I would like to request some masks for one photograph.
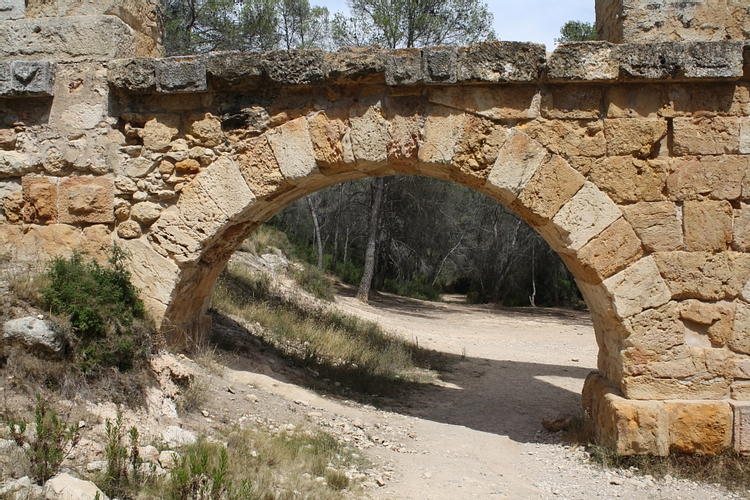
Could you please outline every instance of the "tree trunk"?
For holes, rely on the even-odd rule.
[[[374,274],[376,251],[376,246],[378,238],[380,211],[384,189],[384,182],[382,177],[374,181],[374,188],[370,213],[370,222],[369,235],[366,249],[363,274],[356,297],[360,301],[367,303],[369,299],[369,294]]]
[[[536,284],[535,279],[535,245],[532,240],[532,252],[531,261],[532,267],[531,271],[532,277],[532,293],[529,297],[531,307],[535,307]]]
[[[318,268],[322,269],[323,265],[323,247],[321,237],[319,224],[317,214],[313,204],[308,195],[307,199],[308,205],[310,210],[314,225],[316,244],[317,242],[318,259],[317,264]]]

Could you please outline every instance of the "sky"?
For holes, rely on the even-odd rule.
[[[494,28],[499,40],[532,42],[545,44],[548,52],[555,47],[554,38],[559,36],[560,27],[567,21],[574,20],[593,23],[595,19],[594,0],[485,0],[494,17]],[[346,0],[311,0],[311,4],[327,7],[332,14],[337,11],[346,11]]]

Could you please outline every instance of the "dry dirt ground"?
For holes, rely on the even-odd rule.
[[[434,303],[380,294],[366,306],[353,299],[353,291],[343,288],[334,305],[344,311],[381,323],[386,329],[418,342],[420,346],[456,355],[459,359],[443,377],[444,383],[421,388],[394,400],[378,400],[375,407],[315,394],[285,381],[291,373],[281,360],[269,358],[236,359],[238,370],[227,370],[223,380],[237,387],[252,387],[259,399],[253,418],[263,420],[259,408],[275,408],[275,420],[308,420],[358,444],[374,464],[366,482],[365,496],[377,499],[452,499],[559,498],[705,499],[742,497],[714,485],[700,485],[690,481],[637,476],[631,471],[606,471],[588,462],[585,449],[562,444],[560,435],[542,430],[542,417],[580,413],[580,392],[586,375],[595,368],[597,351],[589,313],[549,309],[513,309],[467,304],[458,297],[447,296],[444,303]],[[288,402],[282,416],[278,401]]]

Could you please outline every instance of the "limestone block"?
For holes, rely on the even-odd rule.
[[[318,173],[315,154],[306,117],[300,117],[270,131],[265,135],[284,176],[289,182],[296,183],[300,182],[306,177]]]
[[[600,375],[589,375],[584,386],[584,406],[595,422],[595,433],[597,441],[612,448],[620,455],[650,454],[663,456],[668,454],[668,418],[663,403],[656,401],[637,401],[625,399]]]
[[[595,42],[570,42],[559,45],[550,56],[548,62],[547,79],[554,81],[609,81],[616,80],[619,75],[619,67],[614,44],[602,41]]]
[[[388,129],[388,123],[383,116],[380,105],[368,105],[361,102],[351,107],[349,111],[349,121],[351,129],[351,135],[352,149],[358,165],[367,166],[384,164],[387,160],[387,154],[390,141]]]
[[[388,161],[391,166],[403,165],[409,169],[418,161],[418,155],[421,142],[422,130],[424,125],[423,106],[409,97],[403,98],[391,97],[387,103],[386,116],[389,123],[389,131],[390,143],[388,147]]]
[[[210,113],[206,113],[202,118],[193,122],[190,126],[190,134],[198,145],[211,148],[218,146],[224,142],[224,138],[220,120],[215,116]]]
[[[8,61],[4,62],[0,61],[0,96],[6,96],[11,94],[12,84],[12,63]]]
[[[134,57],[136,53],[136,41],[135,32],[120,19],[113,16],[73,16],[71,17],[55,17],[35,19],[22,19],[0,23],[0,60],[45,60],[53,62],[92,60],[106,61],[123,58]],[[60,43],[63,38],[66,43]]]
[[[683,380],[668,378],[657,378],[650,375],[643,375],[639,376],[622,376],[622,390],[625,396],[630,399],[649,400],[661,400],[668,399],[691,400],[699,399],[710,400],[722,400],[728,395],[730,382],[726,378],[720,377],[708,379],[695,378]]]
[[[308,118],[310,134],[317,164],[324,173],[330,168],[334,168],[354,163],[354,156],[351,145],[351,138],[349,134],[348,113],[343,109],[334,109],[316,113]]]
[[[685,44],[665,42],[663,43],[630,43],[616,46],[616,56],[620,64],[620,77],[624,79],[635,80],[645,79],[650,80],[671,80],[678,79],[681,75],[685,57],[684,53]]]
[[[145,148],[152,151],[162,152],[168,150],[173,140],[177,135],[179,130],[179,117],[174,115],[159,115],[148,120],[145,124],[143,128],[138,131],[138,134],[142,140]]]
[[[180,56],[154,60],[155,70],[156,86],[157,92],[164,93],[203,92],[207,91],[206,68],[205,63],[202,58],[194,56]]]
[[[325,52],[321,50],[278,50],[264,53],[261,62],[261,66],[268,77],[272,82],[284,85],[311,85],[323,83],[325,74],[324,69]]]
[[[743,302],[737,301],[733,327],[734,331],[732,337],[727,344],[732,351],[742,354],[750,354],[750,306]]]
[[[43,492],[45,500],[94,500],[98,498],[100,500],[109,500],[109,497],[102,492],[93,482],[82,480],[74,477],[66,473],[61,473],[48,480],[44,485]]]
[[[733,232],[732,249],[743,252],[750,252],[750,205],[741,202],[739,209],[733,209]]]
[[[659,117],[671,118],[675,115],[674,97],[671,95],[676,86],[671,86],[648,84],[635,86],[631,84],[619,84],[607,88],[606,93],[605,105],[607,118],[634,118],[655,119]]]
[[[563,206],[553,218],[552,223],[540,228],[541,233],[548,235],[547,240],[560,242],[568,251],[576,251],[622,216],[619,209],[606,195],[590,182],[586,182],[582,188]]]
[[[667,163],[661,160],[640,159],[629,156],[612,156],[597,159],[593,162],[587,176],[589,180],[606,193],[615,203],[630,203],[642,201],[660,201],[667,177]]]
[[[703,115],[715,114],[719,116],[736,116],[740,117],[747,116],[750,106],[750,93],[747,84],[743,82],[731,83],[714,83],[710,85],[701,84],[685,85],[680,85],[664,87],[673,103],[673,110],[676,116],[693,116],[697,118]]]
[[[746,401],[750,401],[750,381],[734,381],[731,386],[731,399],[733,400],[745,402]],[[735,426],[736,424],[736,415],[735,417]]]
[[[657,266],[652,257],[648,256],[631,265],[613,276],[603,281],[604,287],[612,297],[614,310],[618,317],[624,319],[637,314],[645,309],[658,307],[669,302],[671,295],[669,289],[660,275]]]
[[[80,248],[97,261],[102,264],[108,261],[112,247],[112,232],[108,225],[101,224],[89,225],[83,228],[83,234],[81,238]]]
[[[678,156],[685,155],[714,155],[735,154],[739,153],[739,133],[740,123],[737,118],[729,117],[699,118],[684,118],[678,117],[673,119],[673,153]]]
[[[181,219],[178,206],[173,206],[163,211],[159,219],[151,226],[148,237],[154,250],[164,257],[171,256],[178,264],[183,265],[194,263],[199,259],[202,246],[199,240],[203,240],[201,233],[193,230]],[[211,215],[215,216],[218,210],[212,202],[206,208],[211,210]]]
[[[136,221],[148,225],[156,221],[159,217],[163,209],[160,205],[150,202],[141,202],[132,206],[130,210],[130,216]]]
[[[450,107],[439,105],[428,105],[426,111],[426,118],[423,130],[422,144],[418,153],[419,160],[425,163],[436,164],[450,164],[454,156],[456,145],[464,128],[466,120],[466,114]]]
[[[23,19],[25,16],[25,0],[0,0],[0,21],[19,19]]]
[[[55,65],[49,62],[39,61],[14,61],[11,66],[12,77],[11,84],[10,95],[19,96],[52,96],[54,92]]]
[[[750,158],[742,156],[724,155],[720,156],[687,157],[673,159],[670,166],[671,172],[667,180],[667,194],[671,200],[692,200],[701,199],[704,195],[717,200],[737,200],[741,195],[742,183],[746,172],[750,166]]]
[[[570,269],[579,278],[593,284],[598,283],[626,268],[643,256],[643,249],[641,243],[628,222],[624,219],[620,218],[582,247],[577,253],[574,259],[569,258],[567,254],[561,254]]]
[[[693,42],[686,44],[684,71],[684,78],[709,79],[739,79],[743,74],[743,60],[744,42],[740,40],[724,40],[709,43],[703,42]],[[750,14],[746,13],[748,21],[750,21]]]
[[[539,96],[536,87],[524,85],[514,85],[512,86],[475,87],[464,87],[448,86],[431,89],[428,93],[428,100],[432,103],[441,105],[479,115],[494,120],[520,120],[537,117],[539,113]]]
[[[624,347],[636,349],[647,362],[657,359],[661,359],[674,348],[685,344],[685,328],[680,320],[680,306],[673,301],[657,308],[648,309],[625,320],[625,325],[631,333],[624,342]]]
[[[194,174],[200,172],[201,168],[200,162],[197,159],[188,158],[186,160],[178,161],[175,165],[175,170],[183,173]]]
[[[542,96],[541,107],[541,116],[547,119],[572,119],[576,120],[593,119],[599,119],[603,90],[600,86],[568,84],[570,85],[551,86],[547,88],[547,92]]]
[[[672,252],[659,252],[652,254],[660,272],[675,299],[692,298],[707,300],[734,299],[743,291],[743,287],[750,277],[750,255],[734,252],[725,252],[717,254],[702,252],[691,252],[676,251]]]
[[[4,151],[0,150],[0,178],[19,177],[33,169],[33,165],[28,154],[22,153],[15,151]]]
[[[750,402],[744,401],[730,401],[729,403],[733,413],[733,447],[735,452],[745,454],[750,453]]]
[[[58,179],[42,176],[25,176],[22,178],[23,194],[25,205],[22,211],[25,223],[52,223],[57,222],[58,212]]]
[[[509,204],[515,200],[528,183],[547,157],[547,150],[520,130],[512,129],[499,152],[494,165],[488,176],[485,188],[505,203]]]
[[[650,157],[657,146],[667,133],[667,121],[662,119],[652,120],[628,119],[604,119],[604,129],[607,142],[607,154],[611,156],[633,155],[637,157],[644,158]]]
[[[425,47],[422,51],[422,59],[423,65],[422,72],[425,83],[454,84],[457,80],[457,70],[458,52],[456,46],[449,46],[445,47]]]
[[[732,224],[733,210],[731,204],[727,201],[685,201],[683,209],[685,249],[689,251],[704,251],[713,252],[726,250],[732,239]]]
[[[502,126],[497,125],[491,121],[477,116],[467,114],[454,149],[454,154],[452,162],[462,173],[468,174],[469,178],[461,180],[472,187],[479,187],[485,183],[487,175],[494,164],[497,158],[500,149],[504,144],[507,138],[507,130]]]
[[[510,206],[529,220],[539,224],[547,222],[553,218],[562,207],[566,203],[574,196],[585,183],[584,177],[574,169],[560,156],[554,155],[540,166],[519,194],[517,200]]]
[[[207,71],[211,76],[212,86],[217,89],[247,90],[257,88],[262,84],[263,70],[261,63],[262,55],[256,52],[215,52],[207,55],[204,59]]]
[[[130,239],[139,238],[142,234],[142,229],[139,223],[133,220],[126,220],[118,225],[117,230],[117,234],[120,238],[125,239]]]
[[[284,176],[265,135],[250,139],[246,142],[244,150],[236,157],[237,164],[247,184],[253,193],[259,198],[263,198],[272,194],[282,188],[286,183]]]
[[[620,207],[625,217],[643,243],[644,247],[651,252],[657,252],[683,249],[682,225],[678,213],[678,209],[674,203],[668,202],[642,202]]]
[[[574,156],[581,156],[600,157],[605,155],[607,151],[607,143],[602,122],[598,121],[552,120],[535,120],[520,127],[524,132],[554,153],[567,157]]]
[[[96,177],[92,176],[82,176],[78,177],[68,177],[60,180],[58,194],[59,223],[109,223],[114,222],[114,182],[111,176]]]
[[[422,49],[402,49],[391,51],[386,57],[385,79],[387,86],[412,85],[423,81],[422,62]]]
[[[740,119],[739,145],[739,153],[745,155],[750,153],[750,122],[746,119]]]
[[[386,51],[371,46],[369,47],[346,47],[334,52],[325,54],[326,70],[328,80],[334,83],[365,83],[369,82],[376,83],[384,81]]]
[[[545,47],[540,44],[517,42],[486,42],[460,48],[458,52],[458,82],[482,82],[493,83],[514,82],[518,83],[523,82],[533,83],[539,80],[546,62],[546,56]]]
[[[733,429],[733,415],[729,402],[719,401],[665,401],[664,405],[668,416],[670,450],[680,453],[716,455],[730,448]]]

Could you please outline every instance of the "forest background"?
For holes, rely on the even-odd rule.
[[[318,191],[287,207],[267,223],[286,234],[299,258],[337,275],[342,281],[359,286],[357,297],[366,302],[372,289],[437,301],[442,293],[466,294],[470,302],[494,302],[509,306],[583,306],[583,301],[571,274],[550,246],[511,210],[473,190],[454,183],[417,176],[393,176],[347,182]],[[350,11],[331,14],[326,7],[311,5],[308,0],[166,0],[164,7],[165,47],[169,56],[227,50],[255,51],[317,48],[336,51],[339,47],[376,45],[392,48],[474,43],[494,40],[493,17],[486,4],[478,0],[346,0]],[[590,23],[571,21],[564,24],[555,42],[595,39],[596,32]]]

